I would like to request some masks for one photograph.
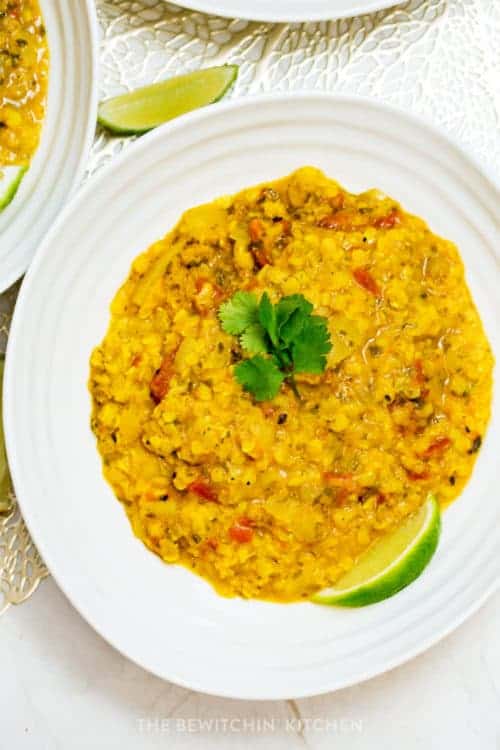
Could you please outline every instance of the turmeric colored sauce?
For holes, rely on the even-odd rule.
[[[12,165],[28,165],[38,145],[46,106],[48,70],[48,50],[45,30],[38,0],[0,0],[0,167]]]
[[[210,581],[221,594],[282,601],[301,600],[334,582],[372,542],[398,525],[433,491],[443,506],[459,495],[471,474],[490,416],[493,357],[466,282],[457,247],[433,234],[422,220],[407,213],[392,199],[374,190],[354,196],[310,166],[288,177],[188,211],[169,235],[136,259],[128,279],[113,301],[110,327],[101,345],[92,353],[90,383],[93,405],[92,425],[104,463],[104,473],[127,512],[135,534],[166,562],[181,563]],[[301,401],[284,385],[274,400],[258,404],[235,380],[232,367],[245,355],[236,337],[223,333],[217,315],[219,305],[240,289],[269,294],[272,300],[301,292],[328,321],[333,346],[323,375],[297,375]]]

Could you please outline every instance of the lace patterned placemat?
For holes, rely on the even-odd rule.
[[[314,89],[374,96],[423,115],[461,142],[496,180],[500,174],[500,86],[500,3],[496,0],[412,0],[385,11],[348,20],[317,23],[283,25],[223,19],[182,9],[163,0],[97,0],[98,14],[102,31],[100,96],[107,97],[182,72],[229,61],[240,64],[240,75],[230,97],[237,97],[262,92]],[[0,515],[0,613],[30,597],[47,573],[24,525],[14,499],[10,513]],[[134,139],[112,138],[98,130],[85,179],[123,150]],[[17,285],[0,297],[0,351],[5,349],[9,320],[18,290]]]

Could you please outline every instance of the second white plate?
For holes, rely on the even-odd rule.
[[[350,17],[373,12],[393,6],[397,4],[397,0],[247,0],[182,0],[181,5],[195,10],[227,17],[272,22],[300,22],[324,20],[331,20]]]
[[[93,0],[40,0],[49,46],[49,71],[48,104],[39,148],[13,202],[0,215],[0,292],[4,291],[24,273],[42,237],[53,223],[58,213],[80,181],[88,158],[95,129],[97,102],[97,22]]]

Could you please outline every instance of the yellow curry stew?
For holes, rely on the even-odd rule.
[[[107,479],[126,511],[135,534],[167,563],[181,563],[210,581],[221,594],[284,601],[304,600],[337,580],[373,542],[399,525],[433,493],[444,507],[458,496],[470,477],[490,416],[493,356],[467,285],[459,252],[452,243],[433,234],[423,220],[405,212],[396,201],[374,189],[354,195],[316,169],[307,166],[287,177],[187,211],[174,229],[135,260],[129,276],[112,303],[110,326],[102,343],[93,351],[89,384],[93,403],[92,422]],[[223,330],[218,310],[239,291],[252,292],[258,300],[266,293],[274,305],[286,295],[301,294],[327,322],[331,345],[321,374],[296,374],[299,400],[285,381],[271,400],[257,401],[233,376],[238,365],[250,356],[237,337]]]
[[[39,5],[37,0],[0,0],[0,167],[15,165],[28,165],[38,145],[46,105],[48,70],[48,50],[45,29]]]

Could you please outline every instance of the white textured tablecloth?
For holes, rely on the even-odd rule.
[[[150,676],[115,652],[88,627],[49,579],[17,606],[5,607],[10,601],[19,601],[35,589],[44,572],[28,542],[21,522],[0,520],[0,610],[5,609],[0,626],[0,749],[73,750],[181,747],[220,748],[337,748],[348,750],[443,748],[492,750],[500,748],[500,600],[499,594],[454,635],[411,663],[360,686],[315,699],[260,704],[209,698],[168,684]],[[101,95],[105,97],[175,73],[227,61],[240,63],[240,77],[231,96],[237,97],[264,91],[315,89],[375,96],[425,116],[460,142],[498,182],[500,177],[500,0],[413,0],[391,10],[351,20],[284,26],[207,17],[157,0],[97,0],[102,31]],[[97,134],[87,178],[126,146],[129,141]],[[10,311],[15,292],[0,297],[0,313]]]

